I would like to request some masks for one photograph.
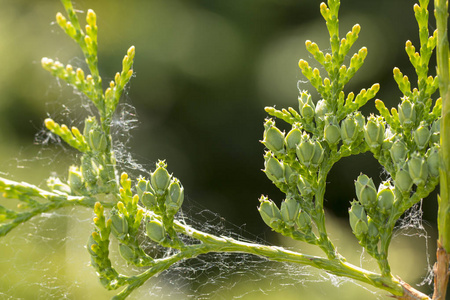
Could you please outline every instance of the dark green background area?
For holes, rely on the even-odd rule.
[[[137,118],[138,122],[130,122],[136,128],[125,134],[118,133],[115,137],[121,143],[125,143],[130,154],[145,170],[150,170],[158,159],[166,159],[170,171],[183,182],[187,196],[186,205],[193,205],[213,211],[232,223],[245,228],[243,235],[265,237],[269,242],[278,243],[277,238],[262,221],[256,209],[260,194],[266,194],[279,204],[283,196],[262,173],[264,148],[261,143],[266,106],[297,108],[298,89],[310,89],[297,65],[301,57],[316,66],[304,46],[305,39],[315,41],[323,51],[329,47],[326,28],[319,12],[319,0],[187,0],[95,1],[75,0],[75,7],[81,10],[92,8],[97,12],[99,31],[99,57],[100,69],[105,86],[121,68],[121,61],[129,46],[136,46],[135,73],[123,98],[123,114],[118,115],[119,120]],[[62,82],[55,79],[40,67],[40,59],[45,56],[83,67],[81,53],[53,21],[55,13],[63,9],[58,1],[1,0],[0,18],[0,175],[19,180],[24,179],[42,186],[53,170],[64,179],[68,165],[74,163],[75,153],[60,145],[47,141],[42,122],[49,115],[55,119],[81,128],[86,111],[79,103],[81,98]],[[379,82],[382,89],[377,96],[389,107],[397,106],[401,96],[392,77],[392,70],[396,65],[415,83],[416,79],[403,48],[407,39],[418,45],[418,36],[411,0],[381,1],[342,0],[340,15],[342,38],[356,22],[361,25],[360,39],[350,53],[366,45],[369,53],[365,64],[347,86],[346,92],[355,92]],[[353,182],[361,171],[372,177],[377,184],[386,179],[382,168],[369,153],[344,159],[335,166],[330,175],[325,204],[329,214],[344,219],[342,231],[351,231],[346,222],[349,203],[355,196]],[[433,195],[422,204],[430,233],[435,223],[437,196]],[[121,167],[133,176],[148,175],[124,162]],[[366,116],[376,112],[373,99],[362,110]],[[316,92],[311,90],[315,103],[320,99]],[[280,128],[288,128],[279,121]],[[44,148],[38,144],[45,140]]]

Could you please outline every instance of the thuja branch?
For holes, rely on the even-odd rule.
[[[94,197],[74,196],[68,195],[62,192],[53,192],[47,191],[30,184],[23,182],[17,182],[0,177],[0,193],[2,193],[4,198],[18,199],[20,202],[17,210],[10,209],[0,206],[0,237],[5,235],[19,225],[43,213],[70,206],[83,206],[93,208],[95,204],[98,200]],[[112,207],[113,203],[101,202],[106,207]]]
[[[179,180],[167,171],[167,163],[159,160],[149,178],[140,177],[132,181],[126,173],[117,174],[110,129],[113,115],[125,86],[133,75],[134,47],[130,47],[122,62],[122,71],[117,73],[104,92],[98,70],[96,14],[91,10],[87,10],[85,31],[81,26],[70,0],[62,0],[69,19],[58,13],[56,18],[59,25],[81,48],[90,72],[86,77],[82,69],[44,58],[42,64],[44,68],[85,94],[97,109],[96,115],[86,118],[83,130],[57,123],[50,118],[45,121],[46,128],[81,153],[79,165],[69,167],[67,182],[53,177],[48,180],[49,192],[25,183],[20,183],[0,178],[0,190],[6,198],[18,199],[27,211],[18,211],[0,207],[0,232],[4,234],[37,214],[70,205],[92,206],[94,213],[94,228],[89,237],[87,246],[92,264],[106,289],[126,288],[115,297],[122,300],[148,279],[182,260],[212,252],[235,252],[253,254],[272,260],[312,266],[338,276],[343,276],[386,290],[398,299],[430,299],[392,275],[388,259],[388,251],[395,223],[405,211],[430,193],[439,181],[439,169],[447,181],[447,165],[439,166],[439,151],[444,162],[448,157],[448,150],[439,150],[440,129],[449,127],[448,89],[448,42],[438,37],[438,71],[447,74],[440,82],[443,101],[436,100],[434,106],[431,97],[437,88],[437,78],[428,75],[428,64],[436,43],[436,35],[428,36],[428,0],[422,0],[414,8],[420,34],[420,51],[416,52],[411,42],[406,42],[406,51],[418,77],[418,87],[411,90],[411,82],[398,69],[394,69],[394,78],[404,96],[397,108],[389,111],[381,100],[375,100],[380,115],[366,117],[358,110],[376,95],[381,86],[375,84],[357,94],[344,92],[344,87],[361,67],[368,53],[364,46],[352,56],[347,66],[343,63],[360,32],[360,26],[355,24],[342,40],[339,36],[339,0],[331,0],[319,6],[329,33],[331,54],[320,50],[317,44],[307,40],[306,48],[324,69],[313,68],[304,60],[300,60],[299,67],[323,99],[314,102],[310,92],[302,91],[298,99],[298,111],[292,108],[278,110],[272,107],[265,109],[272,117],[281,119],[293,126],[287,134],[277,128],[275,119],[266,119],[263,142],[267,149],[264,158],[266,175],[286,196],[279,206],[265,195],[260,198],[259,212],[265,223],[280,234],[317,246],[324,251],[326,258],[307,255],[277,247],[239,241],[228,237],[212,235],[195,229],[176,219],[184,199],[184,189]],[[362,173],[355,182],[356,196],[349,211],[350,225],[361,246],[379,263],[380,275],[349,264],[336,250],[328,235],[325,223],[324,198],[328,173],[336,162],[345,157],[371,151],[390,176],[376,188],[372,179]],[[150,268],[136,276],[121,275],[115,269],[109,256],[110,236],[117,240],[121,257],[130,265]],[[439,214],[440,243],[448,250],[448,186],[444,185]],[[146,238],[175,254],[159,257],[148,254],[142,246],[142,238]],[[442,18],[448,18],[441,2],[436,14]],[[437,294],[446,294],[442,281],[438,281]],[[441,135],[443,147],[448,133]],[[440,122],[441,104],[444,116]]]
[[[169,257],[155,260],[151,263],[151,267],[144,272],[138,275],[130,277],[125,282],[129,285],[113,299],[124,299],[135,289],[141,285],[153,276],[169,268],[174,264],[182,260],[192,258],[202,254],[223,252],[244,253],[256,255],[274,261],[294,263],[311,266],[320,269],[337,276],[343,276],[363,282],[373,286],[387,291],[395,295],[403,295],[403,288],[398,279],[390,278],[362,269],[339,259],[330,259],[308,255],[278,247],[240,241],[224,236],[217,236],[203,232],[178,221],[174,221],[174,229],[179,233],[193,238],[200,241],[201,243],[186,246],[179,252]],[[151,216],[154,212],[146,212]]]

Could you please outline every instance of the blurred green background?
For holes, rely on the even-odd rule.
[[[120,68],[123,56],[130,45],[136,45],[135,73],[124,98],[123,113],[118,116],[127,121],[137,116],[138,122],[127,122],[136,129],[115,136],[118,141],[125,144],[137,164],[148,171],[158,159],[166,159],[171,172],[182,181],[188,197],[186,204],[213,211],[240,228],[242,235],[247,238],[260,237],[272,243],[299,248],[308,253],[317,252],[274,235],[262,221],[256,209],[260,194],[267,194],[278,202],[283,197],[263,174],[263,146],[259,143],[263,136],[264,106],[297,107],[298,89],[310,89],[296,64],[301,57],[313,63],[304,46],[304,41],[310,39],[326,50],[328,38],[325,25],[319,13],[319,0],[172,0],[98,1],[77,0],[74,6],[81,10],[94,9],[98,15],[100,71],[106,84]],[[64,178],[67,167],[74,162],[75,153],[48,138],[43,129],[43,121],[49,114],[56,120],[80,127],[87,110],[80,105],[80,97],[62,82],[56,80],[41,68],[40,59],[45,56],[78,66],[84,66],[80,52],[53,21],[55,13],[63,9],[58,0],[0,0],[0,176],[43,186],[53,171]],[[90,230],[91,212],[79,209],[42,217],[22,226],[0,240],[0,299],[107,299],[113,294],[102,289],[88,263],[89,259],[84,244]],[[382,88],[377,97],[385,101],[387,107],[396,106],[401,96],[392,77],[392,68],[398,66],[414,83],[415,77],[404,50],[405,41],[409,39],[417,46],[418,36],[411,1],[372,1],[342,0],[340,13],[341,37],[357,22],[362,26],[360,37],[353,51],[365,45],[369,51],[366,63],[348,85],[346,91],[358,91],[378,81]],[[336,165],[330,175],[325,204],[330,216],[331,235],[352,263],[359,264],[361,252],[346,221],[349,202],[355,197],[353,182],[361,171],[372,177],[377,185],[383,179],[382,169],[369,153],[345,159]],[[408,282],[420,282],[427,272],[426,248],[434,262],[435,193],[423,203],[425,227],[431,237],[427,246],[424,238],[394,239],[391,248],[392,271]],[[354,299],[376,297],[357,286],[349,284],[336,288],[329,284],[308,284],[304,287],[287,287],[276,293],[256,294],[259,299],[298,299],[299,291],[307,299]],[[143,173],[128,163],[126,154],[120,166],[136,177]],[[243,283],[231,289],[233,295],[246,294],[245,289],[260,289]],[[365,115],[376,111],[372,100],[362,109]],[[219,295],[216,299],[228,299],[231,294]],[[311,90],[315,102],[319,96]],[[253,299],[250,293],[242,299]]]

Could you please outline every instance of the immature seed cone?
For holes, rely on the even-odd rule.
[[[333,145],[337,144],[340,141],[341,137],[340,130],[339,126],[333,123],[327,123],[324,128],[324,137],[327,142],[330,146]]]
[[[372,115],[371,115],[368,120],[367,124],[364,128],[364,135],[366,143],[368,144],[370,148],[375,148],[379,147],[383,143],[385,132],[385,127],[382,121]]]
[[[156,219],[154,219],[146,223],[146,231],[147,235],[149,238],[157,243],[159,243],[163,242],[166,236],[166,232],[162,223]]]
[[[284,133],[280,131],[276,126],[275,128],[275,123],[270,119],[265,121],[266,122],[264,126],[265,127],[264,136],[262,143],[271,151],[275,154],[281,154],[285,152],[284,146],[285,140]]]
[[[396,174],[394,182],[395,184],[395,188],[399,189],[402,193],[406,193],[410,191],[412,187],[413,183],[413,182],[410,175],[408,171],[407,165],[403,166],[405,167],[400,167]]]
[[[258,209],[263,220],[268,226],[276,230],[280,228],[281,224],[280,225],[282,217],[280,211],[273,201],[270,200],[266,197],[262,196],[259,201],[260,201],[260,205]]]
[[[436,146],[434,146],[428,150],[427,153],[427,163],[429,172],[431,176],[435,177],[439,176],[439,148]]]
[[[313,168],[314,166],[316,169],[323,160],[324,156],[324,151],[322,145],[316,139],[314,142],[314,153],[312,158],[311,159],[311,164]]]
[[[420,150],[426,147],[427,146],[431,136],[431,133],[428,125],[425,121],[421,121],[420,125],[414,132],[414,140],[417,146]]]
[[[159,166],[151,175],[151,184],[155,191],[156,192],[161,195],[164,194],[170,183],[170,176],[168,172],[165,167],[161,166]]]
[[[344,143],[344,144],[348,145],[352,144],[355,140],[358,134],[358,125],[356,121],[352,118],[347,117],[342,121],[341,126],[341,137]]]
[[[396,164],[397,164],[405,162],[408,153],[408,149],[406,145],[402,139],[399,138],[395,140],[395,141],[392,145],[391,149],[390,150],[391,157],[395,165]]]
[[[350,224],[353,231],[355,235],[358,239],[361,239],[364,235],[368,233],[369,228],[368,227],[368,221],[367,216],[363,207],[363,206],[355,202],[353,202],[350,210],[349,211]]]
[[[128,223],[124,216],[113,211],[110,218],[111,220],[111,231],[115,237],[119,239],[123,239],[128,233]]]
[[[378,192],[377,197],[377,205],[379,209],[380,212],[385,215],[388,215],[391,210],[392,206],[394,202],[394,194],[390,187],[388,187]]]
[[[328,113],[328,107],[326,101],[322,99],[318,101],[315,110],[315,114],[316,120],[317,122],[317,118],[318,119],[323,121],[325,117],[325,114]]]
[[[139,179],[138,177],[138,182],[136,185],[136,190],[138,195],[140,199],[142,199],[143,193],[148,191],[150,189],[148,181],[141,177]]]
[[[306,119],[308,121],[313,119],[314,118],[315,110],[315,106],[313,102],[312,103],[312,99],[311,95],[304,91],[303,91],[298,99],[299,101],[299,111],[302,117]]]
[[[183,202],[184,198],[184,189],[181,185],[178,179],[174,178],[169,186],[168,191],[165,202],[166,206],[166,211],[169,216],[172,216],[176,214],[180,208]]]
[[[312,222],[311,218],[308,213],[304,212],[306,211],[301,211],[298,215],[297,220],[296,218],[296,223],[298,227],[302,232],[307,233],[311,232],[312,226]]]
[[[398,111],[399,121],[402,126],[407,127],[412,127],[412,126],[416,121],[416,112],[414,104],[407,98],[405,97],[403,101],[398,107]]]
[[[69,169],[68,179],[68,183],[72,191],[80,191],[84,186],[84,181],[81,173],[77,167],[73,166],[72,165]]]
[[[291,227],[295,225],[295,222],[300,211],[300,206],[297,200],[293,198],[288,198],[282,202],[280,212],[281,210],[281,215],[283,220],[286,224],[287,226]]]
[[[376,202],[377,195],[377,191],[373,182],[373,180],[366,175],[365,174],[361,174],[357,179],[355,182],[356,194],[358,199],[362,205],[366,208],[370,208],[374,206]]]
[[[301,143],[297,146],[296,151],[296,153],[300,163],[304,165],[305,167],[309,167],[314,156],[314,152],[316,148],[315,142],[311,139],[309,137],[305,132],[302,136],[302,138]]]
[[[158,204],[157,202],[157,198],[154,193],[150,192],[144,192],[142,195],[141,200],[144,205],[144,206],[153,211],[155,211],[156,208]]]
[[[285,182],[284,172],[284,168],[283,164],[274,157],[272,156],[268,156],[270,157],[266,157],[265,163],[265,167],[264,171],[266,175],[270,180],[276,184],[277,183],[281,183]]]
[[[136,253],[128,246],[124,244],[120,243],[119,246],[119,252],[122,257],[127,261],[131,262],[135,260],[136,258]]]
[[[298,144],[300,143],[302,134],[300,130],[297,128],[292,128],[286,136],[285,140],[286,142],[286,146],[288,150],[295,150]]]
[[[424,185],[427,179],[428,175],[428,167],[427,163],[425,159],[419,155],[413,155],[408,162],[408,167],[411,178],[416,185]]]

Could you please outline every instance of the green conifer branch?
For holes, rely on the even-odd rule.
[[[404,96],[397,109],[388,110],[380,99],[375,102],[381,116],[364,117],[358,110],[377,94],[380,87],[377,83],[355,95],[352,91],[345,96],[344,87],[362,65],[367,55],[367,49],[363,47],[352,56],[347,67],[344,61],[360,32],[360,25],[355,25],[343,40],[339,38],[339,0],[331,0],[319,6],[330,36],[331,53],[324,53],[314,42],[306,41],[306,48],[323,67],[326,75],[303,60],[298,63],[301,71],[323,98],[315,102],[307,91],[301,91],[298,100],[299,110],[266,108],[269,114],[292,125],[288,134],[277,129],[275,120],[267,119],[264,124],[265,174],[286,196],[279,206],[265,195],[260,198],[259,212],[265,223],[280,234],[315,245],[322,249],[326,257],[311,256],[278,247],[240,241],[203,232],[177,220],[177,214],[184,200],[184,189],[180,181],[167,171],[167,164],[160,160],[147,178],[130,179],[126,173],[117,174],[110,131],[112,118],[125,86],[133,75],[134,47],[130,47],[122,62],[122,71],[117,73],[104,92],[98,68],[96,14],[91,10],[87,10],[85,31],[81,26],[70,0],[61,0],[68,17],[57,14],[57,23],[81,48],[90,72],[86,77],[82,69],[44,58],[41,65],[53,75],[62,79],[86,95],[98,110],[98,120],[93,116],[86,118],[82,134],[76,127],[69,128],[50,119],[45,120],[47,129],[81,153],[79,165],[69,167],[67,183],[53,176],[47,182],[50,192],[28,184],[0,178],[0,190],[5,198],[19,200],[21,211],[0,206],[0,237],[20,224],[41,213],[72,205],[91,206],[95,215],[87,247],[91,260],[103,286],[108,289],[125,288],[113,299],[123,299],[149,279],[177,262],[211,252],[235,252],[253,254],[272,260],[312,266],[334,275],[347,277],[387,291],[399,299],[430,299],[391,274],[388,258],[389,246],[395,224],[404,212],[433,190],[441,178],[441,198],[439,202],[439,241],[443,251],[439,252],[434,300],[443,298],[448,280],[449,209],[447,172],[448,168],[447,131],[450,126],[449,93],[448,41],[445,29],[448,16],[447,2],[436,0],[437,33],[430,37],[428,30],[428,0],[422,0],[413,8],[419,27],[420,51],[416,52],[411,42],[407,42],[405,49],[418,77],[417,88],[411,89],[411,81],[398,70],[394,68],[394,78]],[[337,251],[328,235],[325,223],[324,200],[327,176],[333,165],[342,158],[370,151],[393,177],[376,188],[371,178],[361,174],[355,183],[357,199],[352,202],[349,214],[351,228],[359,242],[378,262],[380,275],[349,264]],[[109,257],[111,235],[117,240],[121,257],[128,263],[148,269],[140,274],[131,276],[119,274]],[[141,246],[142,227],[146,228],[143,235],[148,241],[170,249],[172,254],[167,257],[150,256]],[[437,43],[439,79],[428,75],[429,61]],[[431,97],[439,85],[442,96],[433,104]]]

